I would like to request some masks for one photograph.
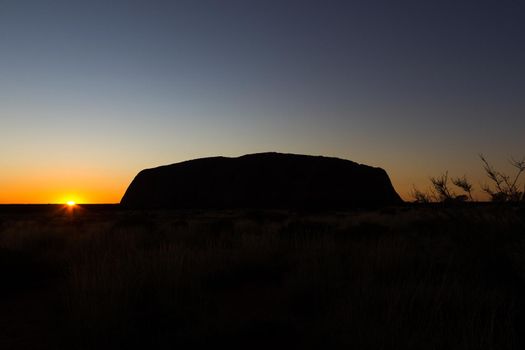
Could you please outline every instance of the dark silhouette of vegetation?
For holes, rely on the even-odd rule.
[[[438,199],[441,201],[447,201],[452,200],[455,198],[455,194],[449,189],[448,180],[448,172],[445,172],[445,173],[438,177],[431,177],[430,180],[434,189]]]
[[[515,207],[506,206],[414,208],[400,207],[393,211],[345,211],[302,214],[290,211],[145,211],[84,208],[72,217],[66,212],[3,212],[0,205],[0,271],[2,278],[0,293],[0,349],[74,349],[83,350],[207,348],[249,349],[486,349],[519,350],[525,345],[525,275],[524,217]]]
[[[411,194],[414,199],[414,202],[419,203],[442,202],[448,203],[457,202],[473,201],[473,187],[465,175],[463,177],[449,178],[448,172],[446,172],[438,177],[430,177],[430,179],[432,186],[431,190],[427,193],[421,191],[414,187]],[[450,182],[455,186],[462,190],[465,194],[458,194],[450,188]]]
[[[414,199],[414,202],[419,203],[429,203],[433,201],[433,195],[422,191],[418,189],[414,186],[411,194]]]
[[[522,191],[522,187],[519,182],[521,174],[525,171],[525,157],[519,161],[512,159],[509,162],[516,170],[515,174],[511,175],[496,170],[486,159],[481,153],[480,158],[483,163],[483,167],[487,176],[492,181],[492,186],[485,184],[481,186],[481,189],[490,196],[491,201],[496,202],[517,202],[525,200],[525,183]],[[456,202],[475,201],[473,195],[473,186],[466,176],[458,177],[449,179],[448,171],[437,177],[430,177],[432,188],[428,193],[423,192],[414,187],[411,194],[415,203],[420,203],[441,202],[445,203]],[[457,194],[450,188],[450,182],[455,186],[463,191],[463,194]]]
[[[472,184],[467,180],[466,175],[462,175],[464,176],[460,178],[453,178],[452,181],[453,184],[463,190],[466,194],[467,195],[461,195],[459,196],[464,196],[464,199],[467,200],[473,201],[473,195],[472,197],[473,188]]]
[[[512,176],[501,172],[495,169],[486,159],[481,153],[480,155],[487,177],[492,181],[494,187],[490,187],[489,185],[483,185],[481,189],[491,197],[492,201],[503,202],[516,202],[525,200],[524,199],[525,186],[523,191],[520,190],[519,179],[521,175],[525,170],[525,157],[518,161],[514,159],[509,160],[509,163],[516,169],[516,173]]]

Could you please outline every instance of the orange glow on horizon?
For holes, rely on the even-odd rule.
[[[135,168],[140,169],[146,166],[135,166],[131,169],[108,169],[99,167],[77,166],[71,164],[52,168],[43,168],[36,171],[28,166],[22,166],[7,168],[0,174],[0,204],[60,204],[65,205],[69,200],[78,204],[108,204],[119,203],[127,188],[136,174]],[[440,166],[436,165],[427,171],[425,166],[409,166],[405,164],[392,164],[379,162],[373,166],[383,166],[388,173],[396,191],[405,201],[411,201],[413,188],[426,192],[430,191],[431,187],[429,176],[433,174],[440,174]],[[486,182],[485,176],[480,169],[467,175],[474,184]],[[479,200],[488,200],[487,196],[483,193],[479,186],[475,186],[474,197]],[[449,170],[455,176],[464,172],[464,167],[460,165]],[[350,160],[351,156],[341,157]],[[473,168],[478,165],[474,162]]]
[[[5,173],[0,175],[0,204],[66,204],[71,201],[77,204],[104,204],[119,203],[130,181],[128,178],[102,178],[102,176],[92,176],[81,174],[70,174],[66,177],[62,174],[55,177],[56,174],[45,174],[40,177],[32,175],[23,178],[15,176],[7,176]]]
[[[131,180],[126,178],[120,179],[89,179],[80,178],[75,180],[61,178],[43,181],[40,179],[29,178],[31,179],[2,179],[0,173],[0,204],[66,204],[71,201],[77,204],[106,204],[119,203],[127,188]],[[427,192],[430,188],[429,181],[424,177],[413,182],[400,177],[391,176],[391,179],[395,189],[402,199],[409,201],[412,199],[411,193],[415,185],[419,189]],[[484,199],[479,191],[474,196]]]

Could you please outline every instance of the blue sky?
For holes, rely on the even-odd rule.
[[[0,165],[3,169],[0,179],[0,202],[53,202],[70,195],[92,202],[118,202],[128,183],[140,169],[204,156],[219,155],[235,156],[253,152],[276,151],[337,156],[387,169],[397,190],[406,198],[413,184],[425,189],[429,176],[448,170],[453,174],[470,176],[475,184],[484,181],[478,153],[483,153],[498,166],[507,170],[506,158],[524,156],[525,26],[525,5],[519,1],[236,1],[222,0],[162,1],[50,1],[0,0]]]

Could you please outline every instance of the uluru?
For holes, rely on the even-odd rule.
[[[226,157],[212,157],[191,160],[140,171],[128,187],[121,201],[121,205],[130,208],[205,209],[250,208],[344,208],[375,207],[400,204],[402,200],[393,187],[385,170],[334,157],[304,155],[269,152],[265,153],[250,154],[234,158]]]

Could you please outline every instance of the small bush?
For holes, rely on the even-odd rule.
[[[487,177],[492,181],[492,187],[486,184],[481,187],[484,192],[488,194],[492,202],[516,202],[525,201],[525,184],[521,185],[519,181],[522,173],[525,172],[525,157],[520,160],[511,159],[509,162],[516,170],[515,174],[512,176],[497,170],[490,164],[482,154],[479,154]],[[423,192],[414,187],[411,194],[414,202],[419,203],[441,202],[446,203],[456,203],[468,201],[474,201],[473,194],[473,185],[465,176],[450,179],[453,185],[462,190],[465,194],[457,194],[450,188],[449,181],[448,170],[439,177],[429,177],[433,188],[427,193]]]
[[[486,159],[481,153],[480,157],[483,163],[484,169],[488,178],[492,181],[493,187],[486,185],[482,185],[482,190],[488,194],[491,197],[492,201],[505,202],[516,202],[525,200],[524,196],[525,188],[524,191],[520,191],[521,186],[519,183],[519,179],[521,175],[525,170],[525,157],[518,161],[512,159],[508,162],[517,170],[513,176],[503,173],[495,169]]]

